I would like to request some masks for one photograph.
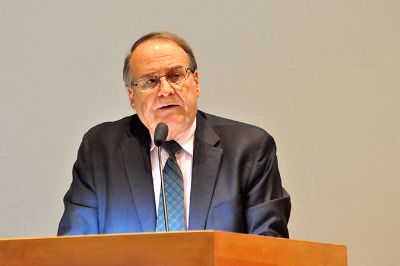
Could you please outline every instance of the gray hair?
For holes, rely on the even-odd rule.
[[[130,60],[132,55],[134,51],[139,45],[148,40],[155,39],[164,39],[172,41],[182,48],[186,53],[188,55],[190,67],[192,71],[197,70],[197,65],[195,57],[193,52],[191,48],[187,42],[183,39],[175,34],[168,32],[153,32],[143,36],[136,41],[133,45],[129,53],[126,57],[124,62],[123,73],[123,79],[126,86],[130,86],[131,81],[131,73],[129,65]]]

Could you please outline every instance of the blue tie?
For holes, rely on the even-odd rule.
[[[163,172],[164,176],[165,195],[168,219],[168,223],[169,231],[182,231],[186,230],[184,203],[184,197],[183,176],[175,157],[175,153],[181,148],[177,142],[173,140],[164,143],[163,148],[169,153],[169,158],[165,164]],[[162,191],[161,189],[160,193],[156,231],[159,232],[165,232],[164,210],[162,198],[163,198]]]

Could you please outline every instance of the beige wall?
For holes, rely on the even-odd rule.
[[[62,197],[69,185],[71,168],[83,133],[92,126],[103,121],[116,119],[131,114],[121,78],[122,61],[132,42],[143,33],[155,30],[170,30],[182,35],[191,43],[198,57],[202,89],[200,106],[202,110],[262,126],[275,137],[284,185],[292,195],[293,209],[290,225],[291,238],[348,244],[350,265],[400,265],[400,256],[396,244],[400,239],[399,189],[400,125],[399,121],[400,55],[400,2],[395,0],[283,1],[167,1],[136,2],[129,1],[8,1],[0,0],[0,117],[1,121],[0,146],[0,237],[54,236],[62,210]]]

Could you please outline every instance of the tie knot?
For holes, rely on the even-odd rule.
[[[169,154],[171,156],[175,156],[176,152],[178,152],[181,148],[181,147],[175,140],[172,140],[164,142],[163,147]]]

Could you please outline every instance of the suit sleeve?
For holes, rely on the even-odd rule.
[[[72,173],[73,177],[72,183],[64,198],[65,211],[59,224],[58,235],[70,235],[93,234],[98,234],[99,232],[97,208],[97,199],[94,181],[91,169],[90,156],[90,151],[88,141],[86,135],[85,135],[79,149],[77,159],[73,167]]]
[[[277,237],[284,237],[288,239],[289,235],[287,226],[290,214],[291,207],[290,196],[282,186],[280,174],[278,168],[276,153],[276,146],[272,137],[267,134],[260,143],[247,185],[246,201],[245,211],[248,233],[262,235]]]

